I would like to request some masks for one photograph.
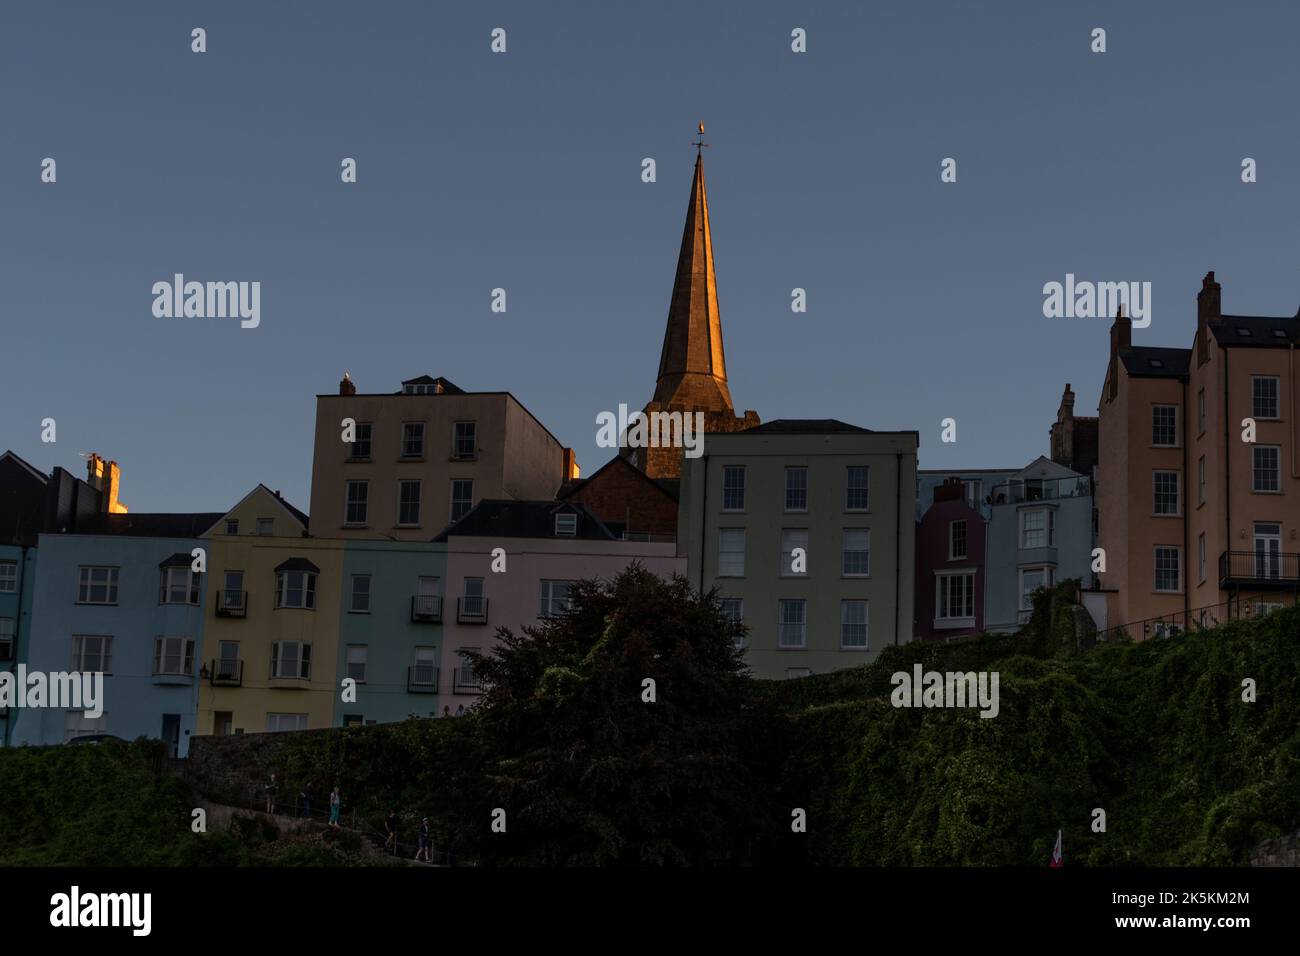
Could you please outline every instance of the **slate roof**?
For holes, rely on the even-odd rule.
[[[1129,375],[1135,377],[1178,377],[1186,375],[1189,369],[1191,353],[1191,349],[1139,346],[1121,350],[1119,354]]]
[[[76,528],[77,534],[152,537],[198,538],[223,517],[224,513],[214,513],[157,513],[93,514],[79,520]]]
[[[777,419],[744,430],[745,433],[800,434],[851,433],[872,433],[872,430],[853,425],[834,419]]]
[[[1209,323],[1210,330],[1220,345],[1260,347],[1288,347],[1294,342],[1300,341],[1300,313],[1295,317],[1270,317],[1225,315]]]
[[[433,540],[438,543],[457,536],[603,540],[618,540],[612,531],[588,509],[580,503],[549,500],[524,500],[484,499],[459,521],[440,532]],[[558,513],[578,513],[576,535],[556,535],[554,529],[554,515]]]

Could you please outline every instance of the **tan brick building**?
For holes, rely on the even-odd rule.
[[[1098,484],[1099,546],[1105,550],[1106,571],[1099,576],[1103,589],[1113,589],[1108,615],[1112,624],[1128,624],[1133,637],[1148,637],[1293,603],[1300,583],[1300,472],[1297,468],[1297,428],[1300,424],[1295,347],[1300,338],[1300,316],[1274,317],[1223,314],[1220,285],[1210,271],[1198,296],[1195,336],[1190,349],[1133,346],[1131,320],[1120,315],[1112,326],[1110,358],[1100,403]]]

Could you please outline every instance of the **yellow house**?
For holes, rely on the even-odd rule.
[[[201,537],[210,540],[207,559],[211,593],[205,596],[205,632],[197,722],[197,734],[225,734],[330,727],[338,688],[337,666],[344,541],[308,538],[307,517],[271,490],[260,484]]]

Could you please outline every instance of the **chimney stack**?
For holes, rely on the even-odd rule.
[[[350,396],[356,394],[356,388],[350,377],[346,371],[343,378],[339,384],[339,395]]]
[[[87,463],[87,483],[101,493],[101,502],[100,509],[101,513],[123,514],[128,512],[128,508],[117,500],[120,489],[120,469],[116,461],[107,461],[96,453],[90,453]]]
[[[576,454],[574,449],[566,447],[563,451],[562,481],[575,480],[580,478],[580,468],[576,460]]]
[[[950,477],[944,479],[942,484],[934,488],[933,499],[936,504],[943,501],[963,500],[964,496],[964,486],[962,480],[958,477]]]
[[[1131,332],[1132,326],[1131,319],[1125,315],[1122,304],[1117,311],[1117,315],[1111,328],[1111,356],[1115,357],[1119,351],[1131,349]]]
[[[1209,340],[1208,323],[1221,318],[1221,286],[1215,279],[1215,271],[1209,271],[1203,279],[1203,286],[1197,297],[1197,346],[1196,350],[1198,367],[1209,361]]]

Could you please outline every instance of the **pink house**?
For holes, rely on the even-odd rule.
[[[634,562],[663,577],[685,572],[685,557],[677,557],[675,542],[643,542],[618,539],[586,506],[575,502],[486,500],[434,540],[446,543],[446,594],[443,617],[442,673],[450,676],[450,691],[439,698],[455,714],[461,706],[470,709],[480,691],[478,679],[461,655],[468,650],[488,652],[498,643],[496,633],[503,626],[515,632],[567,607],[569,584],[580,579],[610,579]]]
[[[984,625],[985,614],[986,524],[981,514],[965,502],[962,481],[953,477],[934,489],[934,503],[926,511],[917,527],[915,623],[914,634],[919,639],[944,639],[980,633]]]

